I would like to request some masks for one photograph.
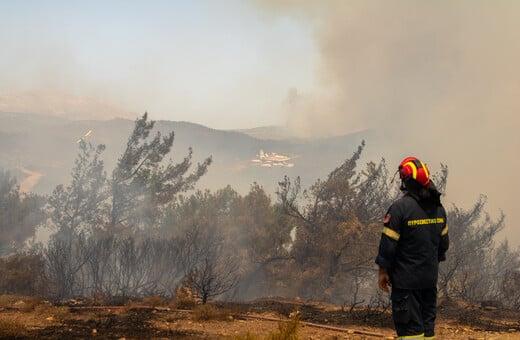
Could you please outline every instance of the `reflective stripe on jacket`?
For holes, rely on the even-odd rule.
[[[386,215],[377,257],[375,262],[382,267],[388,268],[392,285],[397,288],[410,289],[436,288],[438,275],[438,262],[445,260],[445,254],[449,246],[448,227],[445,209],[440,205],[433,208],[431,213],[427,213],[411,195],[405,195],[392,204]]]

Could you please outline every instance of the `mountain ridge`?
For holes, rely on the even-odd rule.
[[[285,176],[293,177],[302,176],[302,183],[310,184],[326,175],[354,152],[360,142],[374,133],[367,131],[327,138],[305,139],[261,139],[249,135],[243,130],[217,130],[195,123],[180,121],[156,120],[155,129],[163,135],[173,130],[175,136],[171,157],[173,162],[177,163],[187,154],[190,146],[193,150],[193,163],[200,162],[211,155],[213,161],[206,175],[202,177],[197,187],[213,190],[229,186],[241,193],[246,193],[254,182],[262,185],[271,195],[275,192],[278,182]],[[35,193],[48,194],[57,184],[66,184],[70,182],[70,173],[79,150],[76,141],[88,131],[92,131],[89,140],[93,145],[106,144],[106,149],[102,156],[108,174],[115,165],[117,159],[122,152],[133,127],[134,121],[126,118],[115,118],[107,120],[74,120],[38,114],[0,112],[0,167],[13,171],[23,181],[25,174],[15,170],[20,167],[42,174],[40,180],[33,188]],[[259,150],[263,150],[296,157],[293,168],[278,167],[269,169],[260,167],[251,161],[258,156]]]

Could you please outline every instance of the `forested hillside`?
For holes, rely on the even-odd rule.
[[[278,182],[284,175],[301,176],[304,182],[310,184],[318,178],[322,178],[343,159],[353,152],[362,139],[371,140],[375,138],[374,133],[370,131],[324,139],[300,140],[287,138],[275,140],[254,138],[244,132],[216,130],[199,125],[186,122],[156,121],[155,129],[164,134],[175,131],[174,144],[170,155],[175,160],[183,157],[190,147],[194,150],[193,158],[198,162],[211,155],[213,159],[212,166],[198,184],[198,188],[218,189],[230,185],[242,194],[246,193],[253,182],[261,183],[270,195],[274,194]],[[86,139],[93,144],[103,144],[107,147],[102,155],[106,169],[113,169],[117,158],[122,152],[128,135],[132,128],[133,121],[126,119],[116,119],[104,121],[75,121],[59,118],[34,114],[0,113],[0,167],[11,171],[20,182],[27,176],[18,169],[22,167],[42,175],[39,181],[31,190],[36,193],[47,194],[57,185],[68,181],[78,148],[78,140],[88,132],[92,131]],[[251,162],[261,150],[295,157],[290,161],[296,165],[292,168],[282,167],[262,168]]]
[[[7,171],[0,172],[1,247],[2,251],[0,293],[34,295],[60,300],[81,296],[136,297],[156,295],[173,297],[183,288],[198,296],[203,303],[213,299],[248,300],[265,296],[282,296],[325,301],[353,307],[361,304],[374,307],[383,306],[389,301],[376,290],[374,261],[381,230],[381,218],[391,201],[401,194],[385,161],[359,162],[366,147],[363,140],[326,175],[309,185],[302,183],[301,178],[287,174],[278,178],[274,197],[261,184],[253,182],[246,193],[240,193],[232,184],[216,189],[197,189],[197,185],[209,174],[216,161],[210,151],[225,147],[239,151],[239,147],[224,139],[200,150],[177,148],[173,131],[165,133],[144,114],[125,130],[125,124],[117,125],[121,136],[117,156],[107,153],[111,145],[95,144],[86,136],[63,146],[62,153],[69,148],[76,148],[74,164],[66,171],[71,174],[47,195],[20,192],[13,174]],[[520,310],[520,267],[518,250],[511,249],[506,242],[497,242],[496,235],[504,226],[503,216],[493,220],[486,212],[486,200],[481,196],[469,210],[453,205],[447,206],[452,245],[446,262],[442,264],[439,283],[440,297],[462,299],[469,302],[492,301],[498,305]],[[445,191],[449,169],[445,166],[432,178],[441,191]],[[45,228],[52,234],[47,244],[34,243],[33,237],[37,228]],[[211,132],[188,124],[193,140],[204,141]],[[237,133],[236,138],[244,144],[250,139]],[[102,131],[108,124],[96,126],[96,131]]]

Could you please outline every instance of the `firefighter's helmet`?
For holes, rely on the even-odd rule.
[[[430,181],[430,173],[427,165],[415,157],[406,157],[400,164],[398,168],[400,177],[404,181],[410,179],[414,180],[422,186],[425,187],[429,187]]]

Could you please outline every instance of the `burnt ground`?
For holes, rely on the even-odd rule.
[[[291,318],[299,318],[297,333],[299,339],[373,339],[382,338],[391,339],[394,335],[390,312],[363,308],[357,308],[351,311],[332,304],[278,298],[262,299],[245,303],[220,303],[181,309],[178,305],[149,306],[137,305],[116,306],[56,305],[41,301],[36,303],[13,297],[11,302],[0,303],[0,339],[265,339],[280,332],[281,325]],[[439,305],[437,328],[437,339],[520,339],[520,312],[502,309],[486,308],[451,302],[446,302]]]

